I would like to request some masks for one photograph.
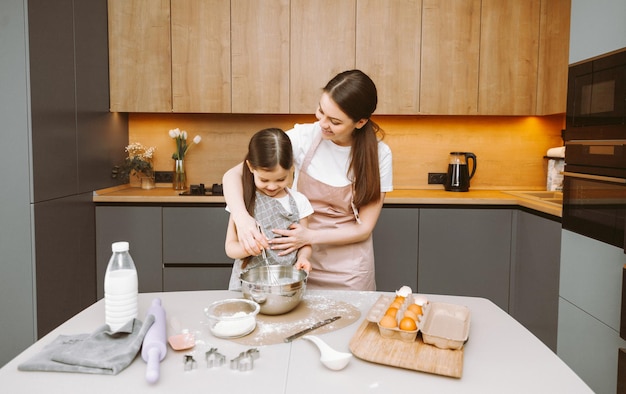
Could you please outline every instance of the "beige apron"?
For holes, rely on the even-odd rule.
[[[376,290],[375,280],[373,243],[371,235],[365,241],[341,245],[313,245],[311,261],[312,265],[312,270],[307,281],[307,288],[320,289]],[[298,191],[303,193],[310,201],[315,213],[309,217],[308,227],[317,230],[342,228],[355,223],[356,217],[352,205],[353,190],[351,185],[340,187],[335,187],[319,181],[309,176],[306,171],[317,148],[322,140],[320,134],[313,142],[303,161],[298,177]]]

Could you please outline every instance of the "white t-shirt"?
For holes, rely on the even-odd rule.
[[[310,202],[307,197],[303,194],[294,190],[290,190],[289,188],[286,188],[287,192],[293,197],[297,207],[300,219],[310,216],[314,211],[312,206]],[[286,195],[277,199],[286,210],[291,213],[290,205],[289,201],[289,197],[290,196]]]
[[[348,176],[351,147],[340,146],[328,140],[323,139],[317,149],[307,170],[307,174],[319,181],[335,187],[342,187],[352,183]],[[310,124],[296,124],[293,129],[286,131],[292,142],[297,177],[305,157],[315,137],[322,132],[318,122]],[[379,168],[381,183],[381,192],[389,192],[393,190],[392,167],[392,156],[391,149],[382,141],[378,141]],[[297,185],[297,178],[293,185]]]
[[[298,208],[299,218],[300,219],[310,216],[314,212],[311,204],[309,200],[302,193],[286,188],[288,194],[280,198],[276,198],[286,210],[287,212],[291,213],[291,209],[289,201],[289,194],[293,197],[297,207]],[[226,211],[230,212],[229,208],[230,207],[226,206]]]

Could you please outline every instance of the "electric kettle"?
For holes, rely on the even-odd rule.
[[[448,170],[446,180],[444,184],[445,191],[464,192],[469,192],[470,180],[474,175],[476,170],[477,162],[475,154],[470,152],[450,152]],[[470,173],[468,167],[468,160],[472,160],[472,169]]]

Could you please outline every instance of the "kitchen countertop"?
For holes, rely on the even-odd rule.
[[[515,205],[524,207],[557,217],[562,217],[562,205],[514,195],[506,191],[490,190],[471,190],[467,192],[448,192],[444,190],[423,190],[395,190],[386,194],[385,204],[448,205]],[[167,184],[157,184],[156,188],[148,190],[125,185],[94,191],[93,201],[98,203],[225,203],[223,196],[179,196],[180,191],[174,190]]]
[[[354,357],[343,371],[332,371],[323,367],[319,360],[319,351],[311,342],[299,339],[292,342],[258,347],[260,358],[255,361],[253,370],[244,372],[229,369],[229,361],[251,347],[236,342],[212,337],[205,325],[203,308],[216,300],[241,297],[241,293],[225,291],[195,291],[189,292],[145,293],[139,295],[139,317],[143,320],[153,298],[161,298],[168,322],[168,335],[173,335],[172,322],[177,321],[181,327],[197,333],[197,346],[189,351],[173,351],[168,345],[168,352],[160,366],[160,379],[153,387],[145,381],[146,364],[139,355],[130,366],[115,376],[72,373],[18,371],[17,366],[35,354],[59,335],[72,335],[92,332],[104,322],[104,301],[100,300],[61,325],[27,349],[0,369],[0,381],[14,393],[67,393],[88,391],[94,393],[141,392],[148,391],[190,393],[198,392],[235,393],[249,392],[258,393],[403,393],[407,392],[446,393],[555,393],[592,393],[589,387],[561,360],[547,347],[520,324],[493,303],[483,298],[436,295],[427,295],[429,300],[464,305],[470,309],[471,323],[468,342],[464,345],[463,376],[459,379],[372,363]],[[339,351],[349,351],[349,343],[369,310],[383,292],[331,291],[308,291],[307,295],[352,303],[361,313],[360,319],[339,330],[317,335]],[[208,369],[203,354],[211,347],[217,347],[219,352],[226,356],[226,365]],[[197,361],[197,368],[191,371],[184,371],[183,356],[191,353]]]

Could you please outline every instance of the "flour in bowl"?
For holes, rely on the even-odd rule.
[[[256,323],[254,316],[245,317],[249,314],[242,312],[238,312],[233,314],[231,318],[242,318],[235,320],[221,320],[216,323],[211,330],[213,334],[219,337],[236,337],[244,335],[254,330]]]

